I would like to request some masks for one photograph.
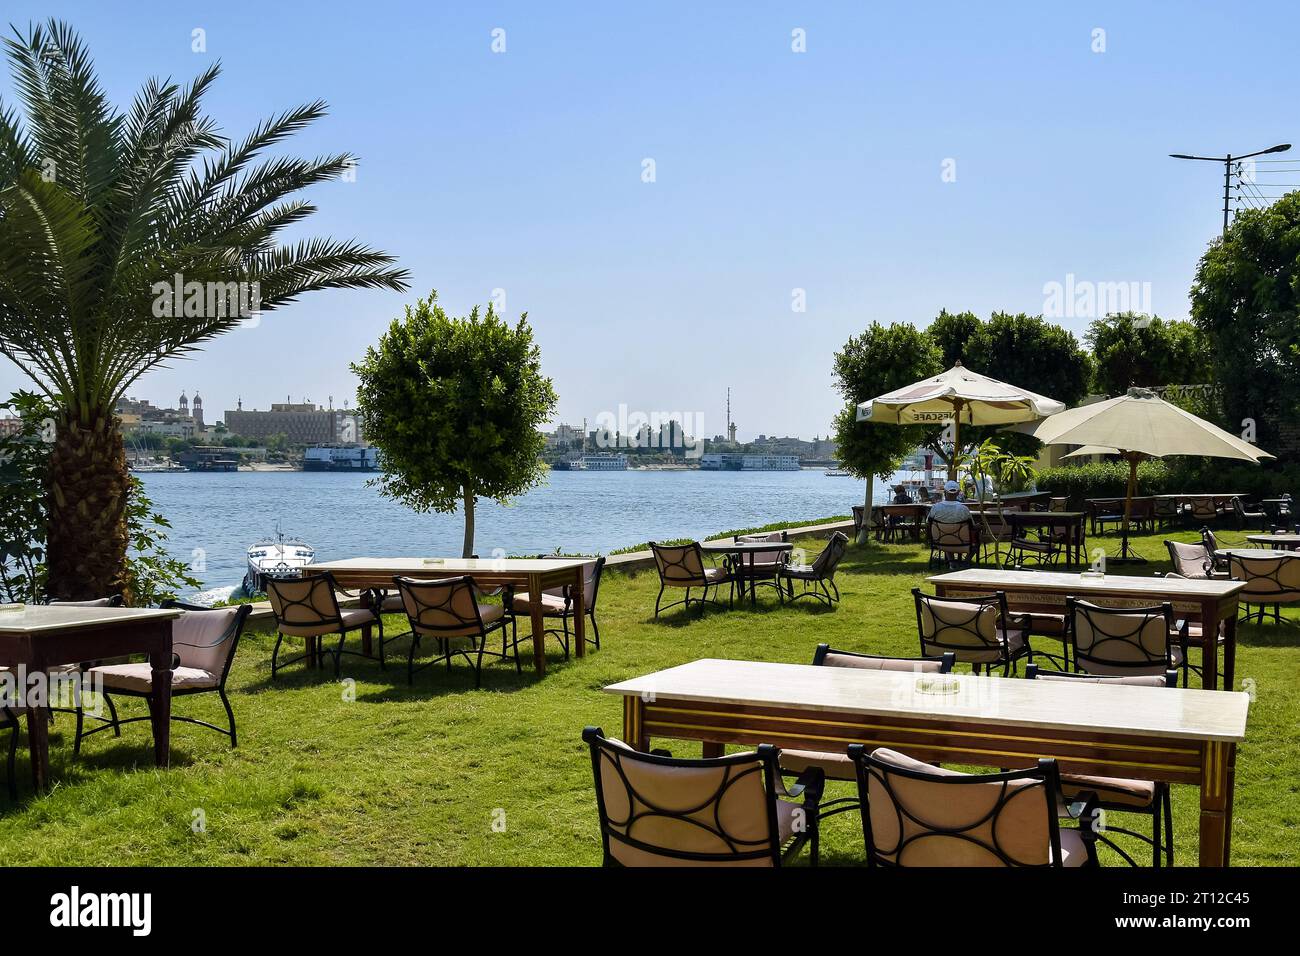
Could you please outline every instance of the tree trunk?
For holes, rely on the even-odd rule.
[[[115,418],[105,411],[85,423],[76,421],[73,411],[64,408],[59,415],[47,479],[48,528],[47,533],[47,594],[51,599],[84,600],[99,598],[126,591],[126,557],[128,538],[125,515],[130,482],[122,439]]]
[[[857,542],[859,544],[866,544],[869,540],[872,527],[872,504],[874,475],[868,475],[866,482],[863,519]]]
[[[476,495],[465,489],[463,498],[465,523],[462,558],[470,558],[474,552],[475,512]]]

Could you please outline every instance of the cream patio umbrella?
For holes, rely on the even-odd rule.
[[[1085,445],[1071,454],[1118,454],[1130,463],[1119,560],[1143,560],[1127,546],[1132,501],[1137,489],[1137,466],[1141,459],[1174,456],[1216,457],[1256,462],[1274,456],[1190,413],[1163,400],[1147,389],[1131,388],[1124,396],[1071,409],[1037,422],[1014,425],[1008,430],[1029,434],[1045,444]]]
[[[1002,382],[969,370],[959,360],[952,368],[931,378],[901,388],[858,405],[857,420],[901,425],[922,424],[953,424],[954,453],[949,462],[948,479],[956,479],[961,425],[984,426],[1028,422],[1065,411],[1063,403],[1019,387]]]

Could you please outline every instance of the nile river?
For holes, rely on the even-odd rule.
[[[844,515],[863,498],[864,483],[851,478],[826,476],[821,469],[786,472],[633,471],[617,472],[550,471],[545,484],[505,507],[481,500],[477,512],[475,547],[477,554],[533,555],[561,550],[568,553],[603,553],[649,540],[708,536],[724,531],[782,521]],[[148,473],[140,475],[156,509],[172,522],[167,548],[174,556],[195,564],[195,575],[208,588],[237,585],[244,575],[247,546],[281,527],[315,547],[318,562],[352,556],[423,556],[460,554],[463,529],[461,514],[419,514],[380,495],[364,474],[292,472],[238,472],[234,473]],[[888,489],[876,482],[876,497],[882,500]]]

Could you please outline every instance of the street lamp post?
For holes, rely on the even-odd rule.
[[[1233,161],[1239,161],[1261,155],[1285,152],[1291,148],[1291,144],[1280,144],[1270,148],[1252,153],[1239,156],[1227,155],[1223,157],[1209,157],[1184,154],[1170,154],[1171,158],[1216,162],[1221,162],[1225,164],[1224,175],[1223,231],[1225,236],[1229,225],[1231,171]]]

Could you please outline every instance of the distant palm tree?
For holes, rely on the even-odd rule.
[[[199,105],[220,72],[214,64],[183,88],[168,81],[148,80],[125,115],[107,103],[86,49],[69,26],[53,20],[3,39],[25,118],[0,103],[0,350],[29,376],[58,409],[48,485],[48,593],[67,600],[96,597],[121,589],[128,541],[124,511],[130,481],[114,405],[144,372],[242,324],[250,310],[268,311],[314,289],[367,287],[406,290],[408,274],[391,257],[353,241],[318,238],[278,246],[276,235],[316,211],[312,203],[287,197],[310,185],[340,177],[356,163],[348,153],[311,159],[259,158],[267,149],[326,113],[320,101],[266,119],[241,142],[227,141]],[[183,297],[168,295],[179,281]]]

